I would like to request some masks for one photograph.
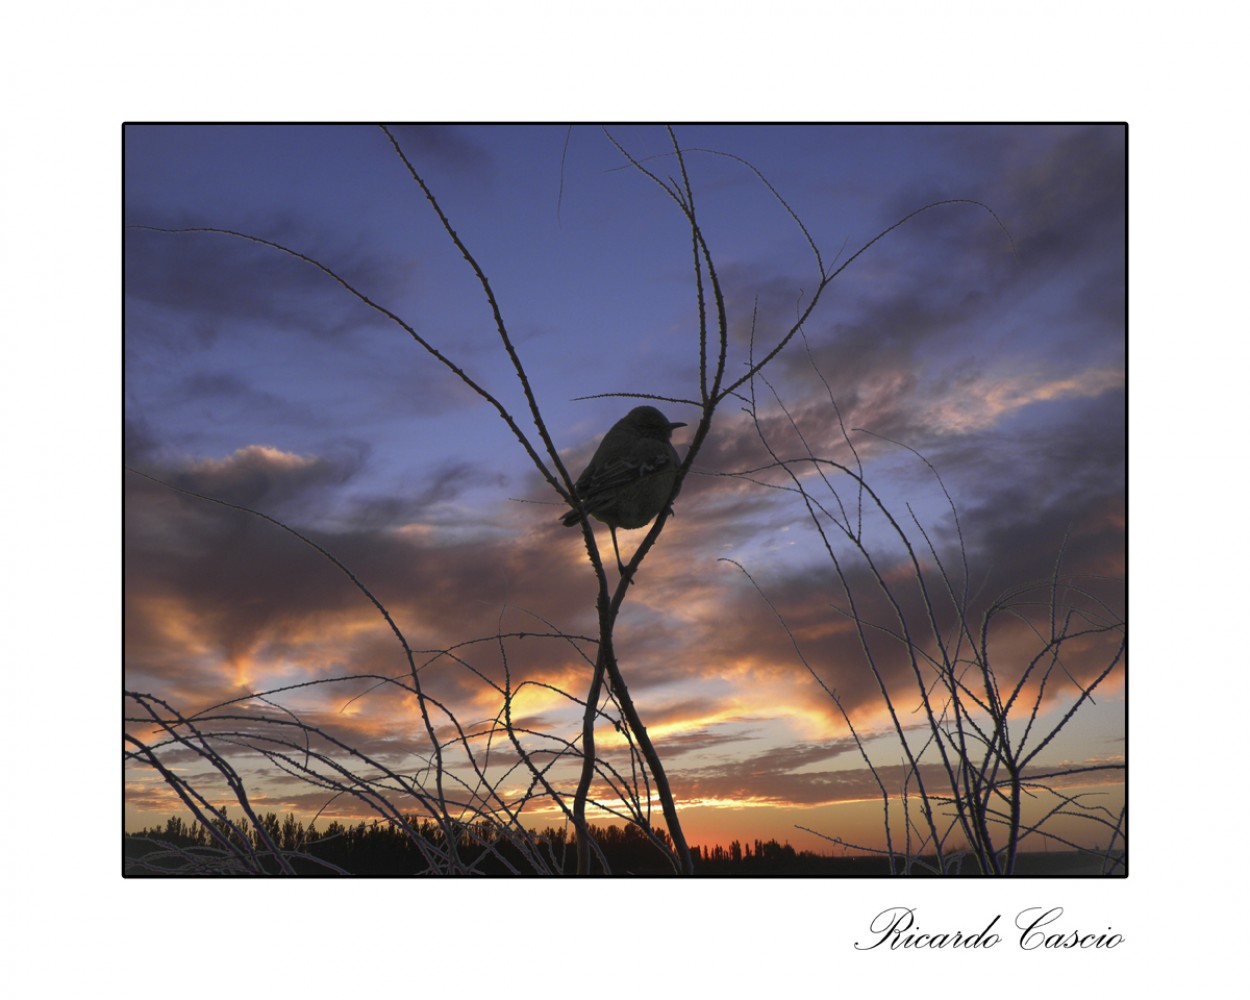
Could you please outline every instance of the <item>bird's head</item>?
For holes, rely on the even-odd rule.
[[[633,408],[622,421],[630,426],[640,435],[664,441],[670,441],[673,429],[687,425],[683,422],[672,422],[656,408],[648,405]]]

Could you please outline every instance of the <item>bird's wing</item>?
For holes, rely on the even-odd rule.
[[[613,493],[672,466],[672,457],[668,448],[662,446],[656,447],[657,442],[642,442],[626,454],[601,463],[593,463],[579,479],[576,485],[577,493],[589,504],[597,497]]]

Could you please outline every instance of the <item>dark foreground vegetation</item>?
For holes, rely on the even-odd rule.
[[[123,874],[127,877],[243,876],[262,875],[397,877],[438,875],[446,871],[449,856],[471,872],[487,876],[534,876],[533,862],[516,845],[492,840],[489,827],[464,827],[450,852],[445,831],[431,821],[408,820],[413,834],[395,825],[376,823],[351,826],[332,821],[324,830],[304,825],[289,814],[284,820],[269,812],[255,828],[245,819],[214,821],[209,827],[172,816],[165,825],[123,836]],[[881,878],[905,872],[905,860],[896,857],[893,872],[887,857],[831,857],[794,849],[790,844],[757,840],[751,845],[734,841],[728,848],[692,846],[696,877],[783,877]],[[638,827],[590,827],[604,861],[614,876],[667,877],[674,872],[659,850]],[[1026,877],[1102,876],[1102,859],[1086,858],[1075,851],[1022,855],[1017,874]],[[531,835],[533,847],[550,873],[576,873],[576,837],[565,829],[549,828]],[[921,864],[906,870],[915,877],[929,874]],[[971,860],[961,875],[978,875]],[[657,837],[669,845],[666,832],[657,830]],[[1111,875],[1126,874],[1123,863]]]

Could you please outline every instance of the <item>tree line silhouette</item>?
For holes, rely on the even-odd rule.
[[[266,875],[395,877],[433,875],[447,871],[439,861],[452,853],[466,869],[487,876],[535,875],[534,855],[526,856],[514,842],[496,840],[489,824],[468,824],[454,834],[454,852],[448,850],[448,831],[432,821],[408,818],[405,826],[379,822],[350,825],[335,821],[320,830],[315,823],[306,826],[289,813],[284,819],[273,813],[261,814],[256,825],[244,817],[230,819],[224,815],[205,824],[172,816],[163,825],[124,835],[123,874],[128,877]],[[735,839],[728,847],[691,845],[696,877],[877,876],[889,873],[884,859],[830,858],[771,840],[744,844]],[[614,875],[656,877],[674,874],[669,860],[637,825],[590,827],[594,842]],[[571,875],[577,872],[576,833],[569,829],[549,827],[532,835],[531,847],[550,873]],[[656,827],[653,834],[671,849],[668,832]]]

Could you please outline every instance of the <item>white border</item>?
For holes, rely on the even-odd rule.
[[[184,997],[267,986],[368,989],[501,988],[520,998],[583,990],[613,997],[683,988],[711,996],[843,993],[861,984],[896,993],[910,984],[934,984],[936,995],[964,995],[990,971],[1013,971],[1012,996],[1118,993],[1183,966],[1187,991],[1214,990],[1234,956],[1223,933],[1237,918],[1221,856],[1236,858],[1238,830],[1219,790],[1238,769],[1228,744],[1245,657],[1224,632],[1239,619],[1244,534],[1227,530],[1244,494],[1221,480],[1245,453],[1240,407],[1245,355],[1241,273],[1243,158],[1228,147],[1238,133],[1239,33],[1213,19],[1222,5],[1189,3],[1182,20],[1170,8],[1115,4],[875,3],[871,12],[780,1],[735,17],[716,3],[604,5],[480,2],[440,14],[428,5],[251,2],[185,9],[157,3],[30,8],[9,17],[16,58],[6,75],[25,84],[6,121],[6,366],[4,404],[9,540],[5,606],[16,629],[7,652],[9,801],[4,830],[13,976],[84,986],[174,987]],[[119,129],[123,120],[354,120],[366,117],[437,120],[1126,120],[1131,124],[1131,575],[1135,660],[1130,688],[1131,878],[1111,883],[1030,880],[1001,886],[979,883],[794,882],[401,884],[397,882],[167,885],[121,880],[115,718],[119,640]],[[852,946],[881,908],[914,904],[931,926],[958,929],[1030,906],[1062,904],[1077,924],[1123,932],[1127,943],[1111,953],[1022,954],[1007,941],[989,953],[856,953]]]

